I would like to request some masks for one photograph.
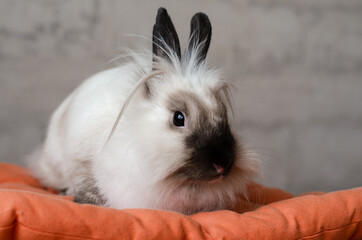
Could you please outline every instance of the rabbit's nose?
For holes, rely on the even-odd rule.
[[[234,161],[233,160],[231,156],[230,158],[226,159],[223,160],[225,161],[220,161],[212,163],[212,164],[216,171],[218,175],[220,175],[227,176],[231,170],[232,166]]]
[[[221,166],[214,163],[213,165],[219,175],[221,175],[225,172],[225,168],[221,167]]]

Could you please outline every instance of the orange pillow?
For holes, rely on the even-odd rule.
[[[138,209],[131,209],[119,210],[85,204],[81,205],[71,202],[72,198],[68,196],[59,196],[52,191],[41,186],[36,179],[30,176],[26,169],[10,164],[0,163],[0,239],[130,239],[257,239],[362,239],[362,187],[348,190],[316,195],[305,195],[293,198],[290,194],[277,189],[267,188],[254,183],[249,188],[250,197],[249,202],[241,199],[235,210],[241,212],[252,208],[259,204],[263,204],[258,209],[240,214],[233,211],[220,211],[200,213],[188,216],[177,213],[158,210]]]

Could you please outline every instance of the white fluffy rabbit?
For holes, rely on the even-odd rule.
[[[228,85],[222,79],[219,72],[206,66],[205,59],[211,39],[211,25],[207,16],[202,13],[195,14],[191,21],[191,33],[185,53],[181,56],[180,46],[177,34],[168,13],[164,8],[159,8],[153,30],[153,59],[134,54],[131,61],[119,67],[101,72],[88,79],[69,96],[65,100],[52,115],[45,142],[40,150],[32,156],[32,171],[45,185],[75,196],[74,201],[80,203],[88,203],[115,208],[142,208],[163,209],[189,214],[197,212],[231,208],[238,197],[245,195],[245,187],[250,178],[256,171],[254,158],[248,156],[230,127],[228,118],[229,106]]]

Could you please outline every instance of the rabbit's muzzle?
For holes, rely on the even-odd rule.
[[[186,138],[186,147],[190,150],[191,155],[179,169],[172,174],[174,176],[180,177],[186,180],[199,181],[209,181],[217,179],[222,179],[226,178],[232,169],[236,156],[236,151],[237,145],[234,136],[233,136],[227,123],[221,123],[216,127],[204,125],[203,128],[196,131]]]

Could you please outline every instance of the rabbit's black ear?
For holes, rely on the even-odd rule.
[[[165,8],[159,8],[157,13],[156,22],[153,28],[153,55],[159,57],[163,58],[167,60],[171,60],[170,57],[170,50],[174,54],[180,59],[181,57],[181,53],[179,39],[173,24]],[[156,60],[154,56],[154,61]]]
[[[185,57],[190,57],[192,52],[196,50],[197,50],[197,62],[198,64],[205,60],[209,47],[211,39],[212,31],[212,29],[211,24],[207,15],[201,12],[195,14],[192,18],[190,23],[191,29],[188,45],[186,50]]]

